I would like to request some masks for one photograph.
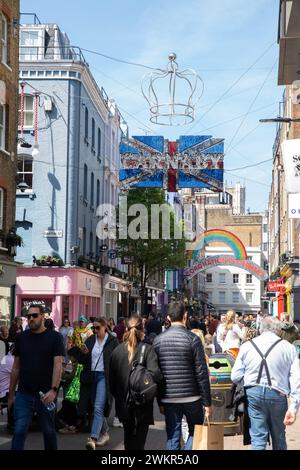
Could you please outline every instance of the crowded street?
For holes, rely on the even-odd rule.
[[[253,0],[246,5],[243,0],[176,0],[88,2],[20,0],[0,0],[0,462],[25,463],[32,450],[78,450],[92,463],[137,468],[144,465],[198,465],[212,450],[224,463],[239,451],[247,451],[250,459],[279,452],[300,450],[300,63],[300,0]]]

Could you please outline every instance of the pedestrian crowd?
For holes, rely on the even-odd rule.
[[[247,420],[253,450],[265,449],[270,438],[274,449],[286,449],[285,427],[294,423],[300,402],[300,368],[297,347],[300,342],[300,333],[286,313],[281,320],[262,314],[242,316],[231,310],[219,316],[215,314],[200,318],[189,314],[182,302],[172,302],[165,317],[159,318],[152,314],[147,318],[134,314],[128,318],[120,317],[116,325],[113,319],[79,316],[77,321],[72,324],[67,316],[63,318],[61,326],[56,328],[49,312],[39,305],[28,306],[26,326],[21,317],[16,317],[10,327],[0,326],[0,407],[7,407],[7,430],[13,434],[11,449],[24,450],[26,437],[34,421],[38,422],[43,434],[45,449],[57,449],[57,432],[64,434],[90,432],[85,448],[91,450],[108,445],[110,438],[108,420],[114,403],[115,414],[113,425],[123,427],[125,450],[144,450],[149,427],[154,424],[153,407],[155,398],[165,419],[168,450],[192,449],[195,426],[209,420],[213,412],[209,369],[209,357],[219,353],[230,355],[234,362],[231,377],[234,384],[233,393],[237,390],[245,405],[244,414]],[[58,412],[58,393],[62,389],[62,402]]]

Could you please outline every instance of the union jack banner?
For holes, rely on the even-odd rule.
[[[122,140],[120,146],[121,162],[122,168],[119,173],[121,189],[158,187],[173,193],[182,188],[207,188],[219,192],[223,190],[223,170],[224,148],[224,139],[213,138],[212,136],[181,136],[175,141],[166,140],[163,136],[133,136],[132,138]]]

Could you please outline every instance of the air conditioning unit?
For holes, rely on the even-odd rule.
[[[44,110],[47,112],[51,112],[53,107],[53,103],[51,97],[47,97],[49,96],[45,97],[44,102]]]

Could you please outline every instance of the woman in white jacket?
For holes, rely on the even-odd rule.
[[[240,327],[236,324],[235,320],[236,312],[232,310],[229,310],[226,315],[225,323],[220,325],[217,332],[217,341],[220,345],[222,349],[222,352],[229,351],[236,357],[243,337],[243,332]]]

